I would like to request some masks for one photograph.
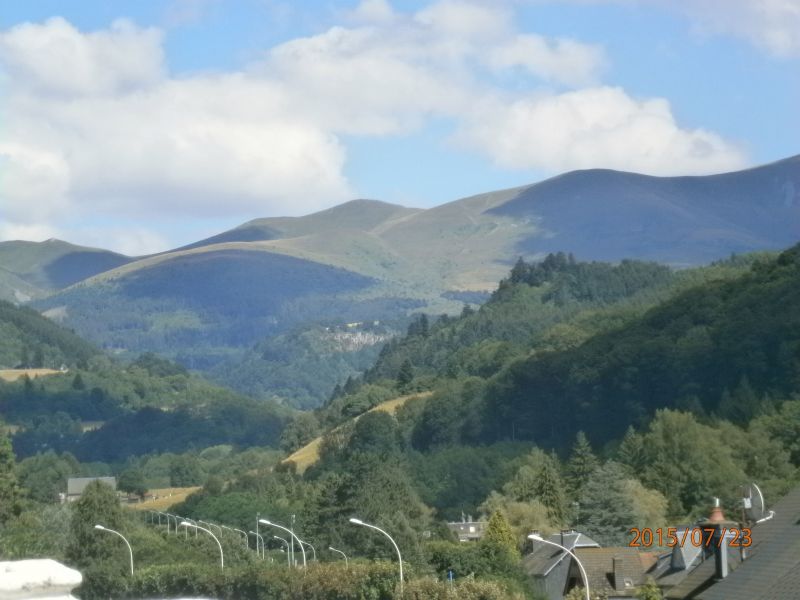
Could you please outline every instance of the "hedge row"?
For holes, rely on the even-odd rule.
[[[209,598],[220,600],[400,600],[396,563],[352,563],[348,566],[338,563],[320,563],[309,565],[307,572],[282,566],[252,566],[221,569],[210,566],[191,564],[175,564],[141,569],[132,577],[99,570],[91,570],[84,573],[84,584],[75,592],[82,600],[178,598],[182,597]],[[453,585],[430,578],[415,578],[406,582],[402,600],[516,600],[522,597],[506,591],[496,582],[465,579],[457,581]]]

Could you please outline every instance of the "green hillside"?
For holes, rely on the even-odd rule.
[[[0,300],[0,368],[58,368],[62,365],[73,366],[86,362],[89,358],[98,353],[97,349],[74,333],[59,326],[30,308],[17,307],[10,303]]]
[[[46,451],[71,452],[82,460],[112,462],[151,452],[180,451],[217,444],[276,445],[289,411],[269,401],[258,402],[212,384],[189,372],[183,367],[147,353],[128,365],[121,364],[100,353],[97,348],[31,309],[0,301],[0,365],[10,368],[25,368],[32,374],[55,368],[46,378],[10,377],[8,382],[0,377],[0,420],[15,426],[14,449],[20,457]]]
[[[114,268],[134,260],[129,257],[105,250],[74,245],[60,240],[51,239],[44,242],[12,241],[0,242],[0,267],[14,275],[36,289],[38,295],[58,290],[97,274]]]
[[[518,263],[489,302],[474,314],[466,313],[459,319],[415,322],[406,337],[389,343],[360,386],[337,396],[321,414],[323,419],[334,423],[360,401],[360,389],[395,384],[403,378],[407,390],[422,387],[439,390],[419,414],[411,431],[415,446],[425,449],[444,443],[491,443],[506,440],[525,440],[563,450],[578,431],[584,431],[598,445],[620,438],[630,425],[644,426],[660,408],[689,410],[700,418],[722,418],[742,425],[777,408],[781,402],[799,392],[800,370],[800,245],[777,256],[736,258],[702,269],[674,273],[653,264],[625,262],[618,266],[572,263],[565,257],[551,256],[541,264]]]

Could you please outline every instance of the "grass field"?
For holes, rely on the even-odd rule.
[[[18,380],[26,375],[32,379],[39,377],[60,374],[63,372],[59,370],[40,368],[38,369],[4,369],[0,370],[0,379],[8,382],[12,382]]]
[[[293,453],[283,461],[283,463],[294,462],[298,473],[302,473],[319,460],[319,452],[322,441],[322,436],[314,439],[304,446]],[[409,400],[425,398],[431,395],[431,391],[421,393],[402,396],[386,401],[374,407],[366,412],[379,411],[387,412],[393,414]],[[361,415],[353,419],[353,421],[357,420]]]
[[[188,495],[200,489],[199,485],[194,487],[172,488],[154,489],[149,491],[153,496],[153,498],[140,503],[130,505],[130,508],[137,510],[150,510],[163,511],[174,505],[184,501]]]

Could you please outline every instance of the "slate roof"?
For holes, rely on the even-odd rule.
[[[656,563],[656,556],[652,553],[642,553],[638,549],[630,547],[610,547],[606,548],[577,548],[575,552],[585,569],[589,580],[589,587],[592,592],[605,592],[618,597],[623,591],[625,595],[634,595],[636,587],[643,585],[647,578],[647,573]],[[617,583],[614,576],[614,558],[622,559],[622,572],[623,582],[618,586],[620,590],[616,589]]]
[[[723,580],[716,583],[696,597],[702,600],[789,600],[800,599],[800,485],[791,491],[773,507],[775,515],[772,519],[753,527],[753,545],[750,551],[750,557],[742,563],[738,569]]]
[[[535,576],[546,576],[554,566],[564,558],[572,559],[563,550],[548,544],[534,542],[532,552],[523,558],[523,568],[527,574]],[[560,544],[571,550],[578,548],[596,548],[600,545],[588,536],[579,532],[563,533],[563,541],[560,533],[550,535],[546,539],[552,542]]]

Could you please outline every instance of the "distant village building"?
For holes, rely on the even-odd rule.
[[[115,477],[82,477],[78,478],[68,478],[67,483],[67,492],[62,501],[71,502],[79,499],[88,485],[93,481],[99,481],[107,485],[111,486],[113,490],[117,491],[117,482]]]
[[[447,526],[457,537],[460,542],[468,542],[481,540],[486,530],[488,523],[487,521],[473,521],[472,516],[462,516],[462,521],[458,522],[448,522]]]

